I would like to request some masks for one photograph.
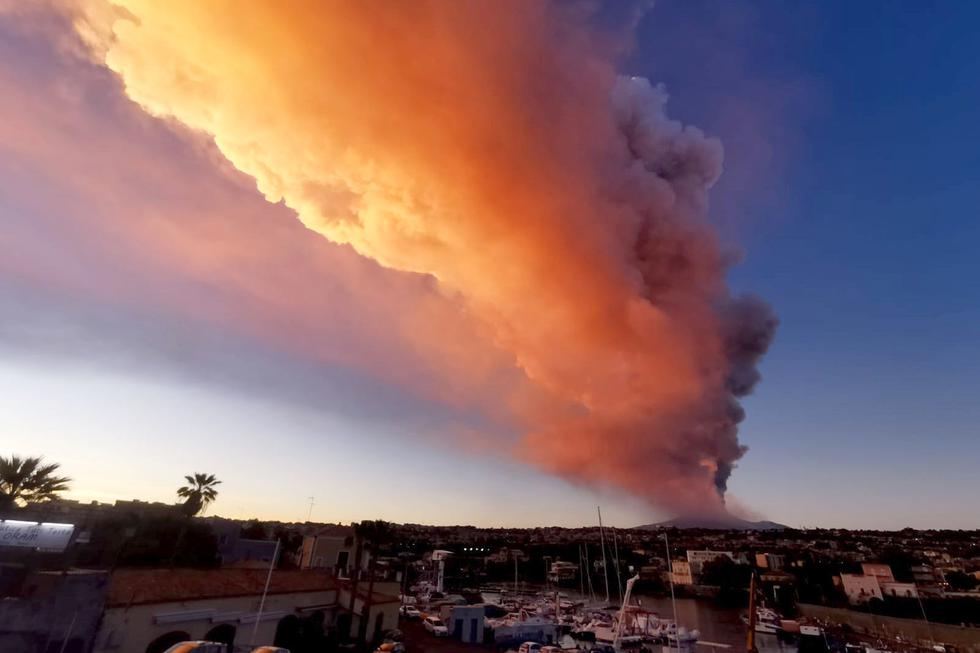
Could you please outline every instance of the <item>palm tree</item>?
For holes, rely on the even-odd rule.
[[[217,499],[218,492],[215,487],[222,482],[212,474],[195,473],[184,477],[188,484],[177,489],[177,496],[184,499],[183,503],[178,506],[179,510],[184,514],[185,519],[178,534],[170,560],[170,566],[173,567],[179,550],[186,533],[188,525],[192,517],[200,512]]]
[[[191,517],[199,513],[211,503],[215,501],[218,494],[215,486],[221,483],[213,474],[194,473],[193,475],[184,476],[188,484],[177,489],[177,496],[185,500],[181,507],[182,511],[186,516]]]
[[[393,529],[390,523],[382,520],[375,520],[361,523],[362,533],[366,546],[370,552],[368,575],[368,585],[367,594],[364,601],[363,614],[359,621],[358,644],[362,649],[366,639],[371,609],[373,605],[373,595],[376,573],[377,558],[381,548],[391,541],[393,534]]]
[[[53,475],[60,466],[59,463],[43,464],[43,457],[21,457],[13,455],[8,458],[0,456],[0,511],[6,511],[18,506],[38,503],[55,499],[59,493],[67,490],[70,478]]]

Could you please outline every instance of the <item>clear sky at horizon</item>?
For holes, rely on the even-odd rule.
[[[0,454],[45,455],[74,479],[71,496],[86,500],[138,499],[172,501],[183,474],[205,470],[223,479],[216,515],[303,520],[313,495],[315,521],[379,518],[405,522],[506,526],[593,524],[597,503],[612,526],[629,527],[671,516],[621,492],[575,485],[509,457],[509,439],[492,448],[464,436],[474,424],[507,430],[441,385],[428,386],[426,361],[409,357],[397,374],[374,362],[400,346],[384,337],[384,326],[404,314],[415,284],[359,260],[349,248],[322,245],[281,205],[268,204],[199,134],[140,113],[112,74],[55,46],[62,22],[27,31],[0,11],[0,120],[0,209],[0,265]],[[797,526],[979,528],[980,394],[980,219],[980,42],[974,36],[980,8],[967,3],[740,2],[660,0],[640,24],[622,72],[650,77],[670,92],[669,116],[721,138],[727,167],[712,196],[714,221],[744,257],[728,276],[735,290],[765,297],[781,319],[775,342],[761,365],[763,380],[746,402],[740,440],[750,448],[729,480],[730,502],[744,514]],[[227,236],[225,224],[205,216],[231,212],[258,231],[222,248],[222,283],[210,283],[210,244]],[[160,227],[149,255],[137,248],[152,237],[120,225],[97,232],[98,215],[134,211]],[[319,351],[315,369],[301,354],[314,338],[299,322],[312,315],[341,351]],[[334,282],[334,270],[364,294],[397,302],[391,309],[358,308],[355,296]],[[283,296],[249,279],[267,269],[281,271]],[[170,214],[194,218],[192,239],[168,222]],[[137,284],[161,311],[149,311],[126,292]],[[283,311],[256,319],[256,297]],[[274,354],[251,343],[282,332]],[[311,308],[291,314],[285,300],[293,296]],[[341,325],[327,306],[352,307]]]

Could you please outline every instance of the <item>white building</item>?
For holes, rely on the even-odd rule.
[[[878,580],[875,576],[871,576],[852,574],[842,574],[840,576],[843,588],[849,602],[854,605],[866,603],[873,598],[881,599],[883,598],[880,586]]]
[[[485,608],[483,604],[454,606],[450,609],[450,617],[445,621],[450,634],[464,643],[477,644],[482,644],[484,636]]]
[[[894,578],[891,567],[887,564],[875,563],[862,563],[862,571],[865,576],[873,576],[877,578],[880,583],[894,582]]]
[[[326,571],[273,571],[264,605],[262,599],[267,570],[239,569],[119,569],[111,574],[102,623],[95,639],[94,653],[160,653],[179,641],[207,639],[235,646],[279,645],[289,649],[298,640],[301,630],[315,624],[317,628],[356,631],[362,618],[367,620],[367,637],[372,640],[376,634],[397,626],[399,598],[375,593],[366,615],[366,587],[360,586],[352,615],[348,612],[350,588]]]
[[[357,540],[353,526],[329,525],[318,530],[316,534],[304,537],[301,553],[300,567],[304,569],[323,569],[331,571],[341,578],[348,578],[352,569],[355,565],[356,549]],[[361,556],[361,570],[365,571],[369,568],[371,551],[362,549]]]

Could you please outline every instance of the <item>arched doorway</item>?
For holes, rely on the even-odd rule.
[[[300,643],[300,622],[297,616],[293,615],[287,615],[278,621],[274,638],[273,645],[291,650],[297,649]]]
[[[327,645],[327,640],[324,628],[325,616],[323,611],[317,610],[312,613],[300,621],[302,646],[298,647],[301,651],[323,651]]]
[[[233,653],[234,642],[236,634],[236,627],[230,624],[221,624],[212,628],[205,634],[204,639],[208,641],[223,643],[226,647],[227,653]]]
[[[175,644],[185,641],[191,641],[191,637],[188,633],[181,631],[171,631],[154,639],[146,648],[145,653],[163,653],[169,648]]]
[[[352,616],[348,611],[343,611],[336,616],[335,623],[335,631],[339,639],[346,640],[350,638],[352,634]]]

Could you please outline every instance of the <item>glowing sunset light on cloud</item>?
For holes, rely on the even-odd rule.
[[[665,117],[666,92],[642,79],[616,76],[617,40],[589,25],[579,6],[546,3],[389,3],[384,10],[355,2],[250,4],[248,12],[228,2],[125,2],[119,12],[90,11],[76,20],[96,56],[120,76],[130,97],[154,115],[171,117],[208,135],[239,170],[253,177],[269,202],[284,201],[309,228],[392,269],[431,275],[521,371],[526,380],[483,408],[524,433],[509,449],[519,458],[576,482],[616,486],[656,504],[688,512],[716,512],[730,471],[744,451],[735,434],[743,413],[735,398],[749,392],[758,378],[754,365],[767,348],[776,321],[764,302],[730,297],[725,285],[726,258],[706,218],[709,190],[723,170],[721,143]],[[422,338],[447,340],[435,321]],[[453,374],[466,374],[470,368],[445,361]]]

